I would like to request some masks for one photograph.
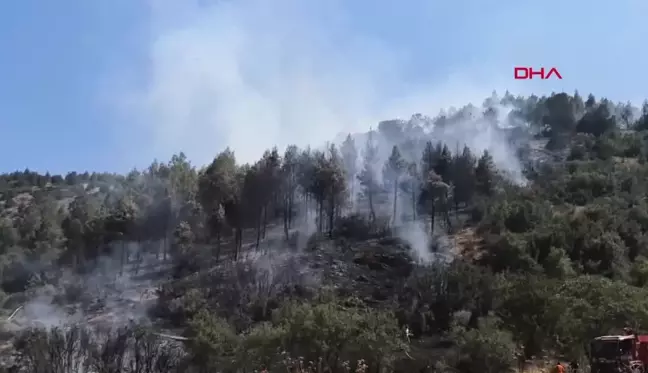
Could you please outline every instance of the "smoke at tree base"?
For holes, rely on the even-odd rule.
[[[448,249],[450,245],[446,236],[439,235],[430,237],[426,229],[424,222],[418,221],[412,221],[396,229],[396,235],[409,244],[412,252],[412,256],[419,264],[424,265],[439,262],[449,262],[453,259]]]

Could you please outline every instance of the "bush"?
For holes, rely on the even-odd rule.
[[[457,344],[457,351],[455,355],[448,358],[444,363],[463,373],[490,373],[511,371],[516,366],[516,356],[519,356],[519,352],[513,338],[512,334],[501,329],[499,320],[491,317],[488,317],[481,320],[478,328],[474,329],[467,329],[457,326],[453,331],[453,338]]]
[[[365,240],[371,238],[372,228],[370,222],[366,219],[364,215],[358,214],[354,214],[338,219],[336,228],[335,229],[335,235],[343,238],[357,240]]]
[[[326,357],[324,363],[333,369],[339,369],[342,362],[364,360],[370,366],[390,366],[394,361],[398,353],[407,349],[401,338],[401,332],[394,316],[389,313],[369,309],[345,307],[334,301],[315,305],[293,303],[285,306],[278,310],[273,320],[273,325],[284,331],[282,346],[284,350],[289,352],[291,356],[302,356],[308,361],[316,361],[320,357]]]
[[[245,361],[241,355],[241,340],[234,330],[226,321],[203,310],[196,315],[191,321],[189,327],[189,334],[191,338],[189,342],[190,358],[192,364],[206,368],[221,371],[227,371],[231,369],[235,369],[240,363]]]
[[[401,332],[392,314],[368,309],[347,307],[335,301],[317,304],[299,303],[288,303],[276,311],[271,321],[258,324],[239,336],[224,320],[204,312],[199,313],[191,323],[191,333],[196,340],[192,343],[193,358],[196,363],[206,364],[213,369],[235,369],[250,370],[264,367],[268,369],[284,369],[288,366],[294,368],[298,367],[305,372],[317,372],[327,369],[332,372],[345,372],[364,364],[375,369],[379,367],[390,368],[400,354],[408,349],[401,338]]]

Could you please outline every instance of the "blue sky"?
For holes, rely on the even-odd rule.
[[[71,0],[51,1],[21,0],[0,4],[0,126],[4,140],[0,149],[0,172],[28,168],[40,171],[63,172],[70,170],[122,171],[148,165],[153,158],[164,159],[182,150],[197,164],[203,164],[229,144],[243,161],[250,161],[272,144],[318,144],[333,138],[338,132],[363,130],[380,119],[396,116],[407,117],[415,112],[434,114],[444,107],[479,101],[493,90],[521,93],[575,90],[638,103],[645,98],[648,76],[644,70],[648,54],[641,46],[648,35],[648,23],[641,19],[648,13],[648,1],[634,0],[594,3],[580,0],[532,2],[504,0],[493,2],[474,0],[435,1],[413,0],[298,1],[134,0]],[[513,81],[512,66],[556,66],[564,77],[559,81]]]

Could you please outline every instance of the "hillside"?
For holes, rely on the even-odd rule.
[[[513,97],[488,97],[483,104],[448,110],[433,118],[417,114],[409,120],[387,120],[365,134],[345,134],[323,149],[299,148],[269,149],[257,163],[239,164],[234,149],[222,150],[207,167],[195,167],[181,152],[166,163],[154,161],[149,168],[122,175],[97,173],[41,174],[27,170],[0,175],[0,299],[4,322],[0,325],[4,368],[33,373],[127,372],[150,373],[191,372],[374,372],[503,372],[541,364],[551,359],[586,361],[587,342],[596,336],[619,332],[625,326],[648,332],[648,163],[648,109],[561,93],[546,97]]]

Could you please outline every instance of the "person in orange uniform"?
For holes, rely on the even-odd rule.
[[[565,368],[562,364],[562,363],[558,361],[552,370],[553,373],[565,373]]]

